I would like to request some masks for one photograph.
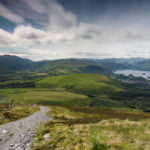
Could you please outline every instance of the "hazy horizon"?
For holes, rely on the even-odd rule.
[[[121,57],[116,58],[112,57],[108,58],[110,57],[102,58],[89,58],[87,57],[88,58],[84,57],[77,58],[77,57],[63,58],[49,59],[45,59],[35,60],[31,58],[27,57],[19,56],[12,54],[8,54],[10,55],[7,54],[5,55],[0,55],[1,56],[12,56],[19,57],[23,59],[28,59],[32,61],[36,61],[34,62],[39,61],[46,61],[61,60],[73,59],[86,60],[91,59],[95,60],[93,59],[97,60],[110,59],[137,59],[146,60],[150,58],[140,57],[129,57],[125,58]]]
[[[95,0],[0,0],[0,55],[15,55],[21,57],[28,58],[36,61],[41,60],[68,59],[66,58],[87,58],[92,59],[115,58],[126,58],[137,57],[150,58],[150,42],[149,44],[150,36],[150,29],[149,25],[150,21],[149,17],[150,11],[150,1],[146,0]]]

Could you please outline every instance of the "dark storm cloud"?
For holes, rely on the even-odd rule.
[[[12,13],[14,13],[21,17],[25,19],[27,23],[29,23],[27,22],[34,24],[34,22],[36,26],[40,25],[44,26],[45,24],[46,22],[47,24],[47,19],[48,15],[47,14],[43,14],[35,12],[28,4],[27,6],[27,1],[29,0],[0,0],[0,4],[2,4],[6,9],[7,7],[7,9],[12,11]],[[41,9],[40,7],[39,11]],[[15,20],[14,21],[15,23]]]
[[[76,14],[78,23],[82,22],[86,23],[97,22],[104,25],[109,24],[117,26],[123,25],[122,26],[126,25],[133,23],[139,24],[139,26],[146,25],[144,24],[149,25],[150,21],[149,17],[150,11],[150,1],[148,0],[0,0],[0,3],[10,10],[12,10],[16,15],[17,13],[16,21],[21,22],[23,22],[23,19],[21,17],[25,18],[28,23],[27,19],[31,20],[30,24],[35,24],[35,27],[36,26],[40,25],[44,27],[49,23],[48,20],[49,14],[50,14],[48,10],[53,8],[49,7],[51,1],[55,1],[60,3],[67,11],[69,10],[75,14]],[[65,21],[64,20],[64,25],[67,26],[71,26],[73,22]],[[60,17],[59,19],[64,19]]]
[[[93,21],[99,17],[103,17],[104,14],[106,14],[105,17],[106,17],[105,19],[115,20],[122,14],[130,13],[132,15],[136,15],[135,13],[137,12],[142,13],[146,11],[150,12],[149,11],[150,5],[150,1],[148,0],[59,0],[64,6],[67,9],[71,10],[76,14],[77,14],[80,20],[88,21],[92,20]]]

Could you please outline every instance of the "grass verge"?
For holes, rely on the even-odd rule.
[[[34,112],[39,111],[39,107],[35,106],[36,107],[33,107],[29,105],[17,105],[13,107],[14,108],[8,111],[0,112],[0,124],[2,124],[7,123],[11,121],[15,121],[24,117],[26,117],[34,113]]]

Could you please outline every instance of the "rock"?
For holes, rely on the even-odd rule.
[[[146,145],[145,144],[145,142],[144,141],[140,141],[136,140],[136,143],[142,146]]]
[[[27,147],[31,147],[29,146],[32,144],[28,143],[26,145]]]
[[[48,133],[43,136],[45,139],[46,140],[48,140],[50,138],[50,134]]]
[[[24,148],[20,147],[15,150],[24,150]]]
[[[5,134],[9,132],[10,131],[4,130],[1,131]]]
[[[11,147],[15,145],[14,144],[10,144]]]

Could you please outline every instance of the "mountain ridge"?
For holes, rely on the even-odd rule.
[[[116,70],[121,69],[133,69],[150,70],[150,59],[140,58],[115,58],[95,59],[91,59],[85,58],[81,59],[75,58],[63,59],[51,60],[33,61],[29,59],[16,56],[8,55],[2,55],[4,56],[0,56],[0,73],[3,74],[10,73],[14,73],[18,71],[23,71],[36,72],[43,73],[41,72],[48,73],[54,75],[66,74],[75,73],[92,73],[105,74],[109,74]]]

